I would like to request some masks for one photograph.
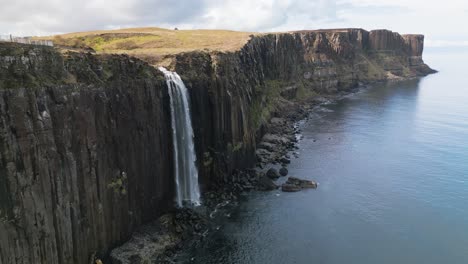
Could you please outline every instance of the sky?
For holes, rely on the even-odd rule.
[[[420,33],[426,35],[426,46],[468,46],[468,0],[325,0],[122,0],[0,0],[0,35],[12,34],[21,36],[30,35],[49,35],[62,33],[103,29],[114,29],[131,27],[152,26],[185,29],[223,29],[266,32],[311,29],[354,27],[363,28],[368,30],[385,28],[402,33]]]

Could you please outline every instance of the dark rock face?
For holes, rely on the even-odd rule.
[[[406,45],[408,45],[409,50],[411,56],[416,56],[420,57],[423,55],[424,41],[424,35],[412,34],[407,34],[409,35],[404,35],[402,36],[404,40]]]
[[[269,191],[277,189],[278,187],[270,178],[265,175],[261,175],[259,178],[258,183],[259,189],[265,191]]]
[[[280,176],[277,170],[273,168],[271,168],[267,171],[266,175],[271,179],[278,179]]]
[[[302,190],[302,188],[298,186],[292,184],[288,184],[284,183],[286,184],[282,184],[281,189],[284,192],[298,192]]]
[[[149,73],[155,75],[142,79],[134,78],[131,68],[136,66],[125,57],[111,57],[101,66],[122,68],[114,71],[120,80],[108,81],[84,80],[80,83],[28,88],[2,89],[0,95],[0,263],[87,263],[94,252],[103,253],[115,244],[126,240],[136,228],[143,223],[153,219],[172,206],[173,200],[170,135],[170,123],[164,78],[148,67]],[[100,67],[97,63],[91,62],[85,67],[77,66],[72,60],[79,61],[85,66],[86,57],[76,57],[66,62],[74,64],[75,69],[68,68],[63,61],[56,62],[62,72],[82,79],[87,74],[97,77],[89,67]],[[39,70],[29,78],[40,78],[41,66],[33,62],[30,66]],[[14,56],[10,70],[22,66]]]
[[[369,47],[371,50],[394,51],[403,50],[401,51],[406,51],[407,46],[402,36],[398,33],[386,30],[374,30],[369,32]]]
[[[52,48],[0,43],[0,263],[88,263],[90,256],[106,254],[109,249],[126,241],[137,227],[155,219],[173,207],[174,191],[169,100],[163,75],[142,61],[125,56],[111,56],[70,53],[63,55]],[[258,159],[288,163],[289,159],[271,155],[272,150],[290,148],[291,135],[265,134],[268,129],[283,122],[277,119],[269,123],[270,119],[287,108],[291,100],[305,100],[317,94],[331,95],[352,90],[359,84],[388,79],[388,75],[404,78],[424,75],[433,71],[422,61],[423,35],[401,35],[388,31],[367,31],[360,29],[343,29],[272,34],[252,38],[240,51],[229,53],[215,53],[195,52],[178,54],[172,66],[182,77],[190,92],[191,105],[198,165],[202,191],[226,184],[235,170],[254,166]],[[278,187],[264,174],[257,180],[266,190]],[[290,113],[298,118],[305,113]],[[262,138],[264,143],[255,151]]]
[[[287,168],[283,167],[279,170],[280,175],[284,177],[285,176],[287,176],[288,172]]]
[[[117,264],[171,263],[165,259],[172,256],[178,250],[187,245],[187,238],[194,236],[201,238],[203,237],[203,233],[208,232],[209,223],[205,216],[190,209],[182,209],[174,213],[165,214],[155,221],[143,226],[133,234],[131,240],[120,247],[113,250],[110,255],[111,264]]]
[[[282,91],[289,98],[304,99],[314,94],[334,94],[351,90],[361,83],[386,80],[390,75],[394,78],[403,78],[421,76],[430,73],[431,69],[418,58],[411,55],[421,52],[419,48],[423,43],[423,37],[403,37],[398,34],[387,30],[373,31],[369,32],[361,29],[344,29],[338,30],[306,31],[265,35],[260,37],[253,37],[239,52],[209,54],[201,52],[191,52],[177,55],[172,67],[181,75],[190,91],[191,95],[196,148],[198,157],[208,157],[214,161],[208,166],[199,166],[202,186],[208,187],[211,182],[219,180],[219,170],[228,175],[236,168],[252,167],[257,160],[266,161],[276,158],[270,155],[272,148],[282,147],[289,141],[277,135],[265,135],[259,150],[255,153],[256,144],[265,132],[268,121],[276,112],[283,111],[285,103],[280,100]],[[287,159],[278,162],[288,163]]]

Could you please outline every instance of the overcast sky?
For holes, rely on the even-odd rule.
[[[443,1],[425,0],[23,0],[0,0],[0,35],[8,34],[25,35],[46,35],[70,32],[143,26],[156,26],[170,28],[177,27],[183,29],[206,28],[227,29],[247,31],[271,31],[347,27],[359,27],[367,29],[387,28],[402,33],[425,33],[428,46],[441,45],[459,45],[468,46],[468,0],[447,0]]]

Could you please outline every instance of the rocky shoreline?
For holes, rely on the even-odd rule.
[[[306,101],[294,102],[281,98],[278,107],[270,121],[262,130],[266,132],[261,138],[256,151],[257,162],[255,168],[235,171],[231,177],[227,177],[229,182],[220,183],[209,191],[204,193],[202,205],[197,207],[178,209],[162,216],[133,234],[131,239],[123,245],[111,251],[110,256],[106,257],[104,263],[121,264],[160,263],[176,263],[179,255],[202,244],[212,233],[217,231],[225,218],[230,216],[230,210],[237,205],[244,194],[251,191],[269,191],[280,189],[284,192],[295,192],[310,188],[314,189],[318,187],[318,183],[288,175],[287,167],[293,157],[298,157],[297,146],[300,139],[300,122],[307,120],[310,114],[323,105],[332,103],[360,90],[361,86],[347,93],[317,97]],[[279,180],[282,176],[287,180]]]
[[[292,158],[297,158],[299,154],[297,150],[301,132],[300,123],[308,120],[310,115],[325,105],[334,103],[344,98],[380,83],[376,82],[369,85],[362,85],[347,92],[343,92],[333,95],[318,96],[304,101],[291,101],[280,97],[277,110],[273,114],[269,122],[261,129],[265,132],[257,145],[256,156],[257,160],[255,168],[236,170],[231,177],[225,177],[225,182],[216,184],[209,192],[204,192],[202,206],[178,209],[162,216],[133,234],[131,239],[123,245],[112,250],[110,256],[105,258],[104,263],[121,264],[158,263],[178,263],[178,258],[183,254],[186,261],[188,252],[201,245],[210,235],[219,230],[225,218],[230,216],[230,211],[239,204],[240,198],[250,191],[270,191],[278,189],[284,192],[296,192],[306,189],[314,189],[318,188],[319,183],[310,180],[300,179],[289,174],[287,167]],[[414,78],[387,79],[387,82],[400,82]]]

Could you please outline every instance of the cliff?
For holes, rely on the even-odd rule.
[[[145,62],[123,55],[98,55],[64,52],[47,47],[6,44],[0,45],[0,263],[87,263],[93,254],[104,254],[111,248],[127,240],[136,228],[174,207],[174,189],[169,98],[163,75]],[[361,84],[384,80],[422,76],[433,71],[422,61],[423,35],[401,35],[385,30],[367,32],[361,29],[339,29],[270,34],[252,37],[240,50],[233,52],[192,52],[176,54],[170,66],[181,75],[190,92],[199,173],[203,191],[224,182],[235,169],[253,167],[256,161],[256,143],[270,120],[288,102],[307,100],[318,94],[331,95],[349,91]]]
[[[213,182],[218,175],[227,175],[235,168],[253,166],[257,160],[254,155],[255,143],[270,117],[283,110],[278,98],[297,100],[305,100],[317,94],[331,95],[352,90],[361,84],[391,79],[408,78],[425,75],[433,71],[422,60],[423,35],[401,36],[397,33],[385,30],[367,32],[361,29],[304,31],[285,34],[273,34],[252,38],[240,51],[233,53],[218,53],[210,54],[198,52],[185,53],[177,55],[171,67],[181,74],[191,92],[193,106],[192,110],[196,133],[198,157],[216,157],[218,168],[199,166],[206,182]]]
[[[171,162],[170,123],[164,77],[156,69],[125,56],[90,56],[83,54],[68,54],[64,56],[49,48],[1,44],[0,49],[0,67],[3,81],[0,93],[0,246],[0,263],[88,263],[89,256],[96,251],[105,251],[128,237],[135,228],[152,219],[172,206],[173,186]]]

